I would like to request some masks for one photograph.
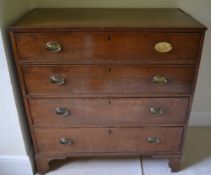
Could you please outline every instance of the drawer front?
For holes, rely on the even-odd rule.
[[[21,60],[30,61],[35,60],[33,61],[68,60],[74,60],[78,61],[81,60],[85,61],[94,60],[104,60],[108,61],[111,60],[115,61],[128,60],[137,60],[159,62],[168,62],[181,63],[196,62],[198,55],[198,50],[200,39],[200,33],[158,33],[154,32],[152,33],[130,32],[64,32],[62,33],[16,33],[15,36],[20,58]],[[167,45],[161,43],[159,42],[167,42]],[[158,50],[154,49],[157,45]],[[56,43],[60,45],[60,46],[54,44]]]
[[[74,128],[76,129],[70,128],[35,128],[35,132],[39,153],[84,153],[82,152],[92,153],[96,152],[101,153],[109,152],[110,153],[114,152],[116,153],[120,152],[143,153],[151,152],[149,153],[164,152],[175,152],[180,150],[181,140],[182,140],[183,128],[169,127],[161,128],[163,127],[144,127],[142,128]]]
[[[186,119],[187,111],[189,102],[189,98],[99,98],[77,98],[73,99],[65,98],[30,98],[29,101],[31,112],[32,120],[34,124],[67,125],[72,127],[87,126],[109,126],[107,127],[116,126],[130,126],[159,125],[163,125],[184,124]]]
[[[123,94],[127,95],[134,94],[147,94],[151,95],[156,94],[163,94],[174,93],[178,94],[187,93],[191,93],[192,91],[193,80],[195,71],[195,66],[167,66],[162,65],[158,66],[126,65],[73,65],[71,66],[23,66],[22,68],[24,76],[26,88],[28,94],[100,94]]]

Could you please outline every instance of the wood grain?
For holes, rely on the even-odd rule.
[[[150,29],[160,28],[165,29],[170,29],[174,28],[181,29],[194,29],[203,30],[207,28],[199,22],[183,11],[179,9],[116,9],[118,8],[110,9],[92,9],[94,8],[86,9],[69,8],[67,9],[42,9],[35,9],[29,13],[21,20],[12,27],[11,26],[11,30],[22,31],[25,29],[30,29],[39,30],[43,28],[53,29],[58,28],[61,30],[65,28],[74,28],[78,29],[83,28],[97,28],[101,30],[108,28],[130,28],[132,29],[137,28],[141,29],[145,28]]]
[[[68,152],[66,153],[96,152],[160,152],[164,151],[171,152],[178,151],[180,150],[181,138],[183,132],[183,128],[175,127],[171,128],[151,127],[144,127],[142,128],[74,128],[76,129],[68,128],[53,128],[55,129],[47,128],[43,128],[35,129],[35,131],[39,152],[40,153],[63,153]],[[74,141],[72,145],[63,145],[59,143],[61,137],[70,138]],[[160,144],[151,144],[147,142],[148,137],[155,137],[155,136],[160,138]]]
[[[75,99],[67,98],[30,98],[29,102],[33,124],[36,124],[36,126],[42,125],[55,126],[82,127],[90,126],[93,127],[100,127],[105,126],[109,127],[113,126],[125,126],[152,126],[161,125],[165,126],[174,125],[184,125],[185,120],[189,102],[189,98],[73,98]],[[65,108],[71,111],[69,115],[65,117],[60,116],[56,114],[56,109],[59,107]],[[154,115],[149,111],[153,107],[158,107],[162,108],[164,112],[162,116]]]
[[[162,94],[173,93],[177,94],[186,93],[192,93],[192,82],[194,77],[194,73],[195,69],[194,66],[174,66],[168,65],[169,66],[130,65],[69,65],[67,66],[25,66],[22,68],[24,75],[25,83],[28,94],[97,94],[105,93],[109,95],[110,94],[152,94]],[[168,78],[168,83],[164,85],[157,85],[152,82],[153,77],[158,75],[162,75]],[[59,75],[65,78],[65,84],[61,85],[52,84],[50,81],[50,77],[53,75]]]
[[[53,33],[18,33],[15,35],[21,61],[37,61],[41,62],[50,61],[102,61],[107,60],[105,61],[113,60],[114,62],[119,61],[133,61],[148,62],[177,63],[190,63],[192,64],[197,62],[197,56],[200,39],[200,33],[153,33],[145,32],[147,33],[139,32],[65,32],[63,33],[55,32]],[[159,53],[154,48],[157,43],[163,41],[169,42],[172,46],[173,50],[167,53]],[[54,42],[58,43],[62,46],[62,50],[58,53],[54,53],[47,50],[45,46],[49,42]]]

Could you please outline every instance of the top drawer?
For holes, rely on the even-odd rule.
[[[36,61],[40,62],[47,61],[118,61],[129,61],[150,62],[175,63],[191,64],[197,61],[200,38],[200,33],[160,33],[152,32],[154,33],[128,32],[60,32],[53,32],[51,33],[16,33],[15,35],[19,56],[22,61]]]

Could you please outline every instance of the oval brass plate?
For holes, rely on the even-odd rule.
[[[173,49],[172,45],[168,42],[160,42],[156,44],[154,48],[156,48],[154,49],[160,53],[165,53],[169,52]]]

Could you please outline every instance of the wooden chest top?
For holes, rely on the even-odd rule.
[[[21,31],[25,30],[32,31],[30,30],[51,29],[55,30],[68,29],[82,29],[86,28],[93,29],[99,29],[103,30],[110,29],[147,29],[156,30],[154,29],[183,30],[202,30],[206,29],[206,27],[186,13],[180,9],[91,9],[71,9],[35,9],[30,12],[21,19],[18,23],[11,27],[12,30]]]

